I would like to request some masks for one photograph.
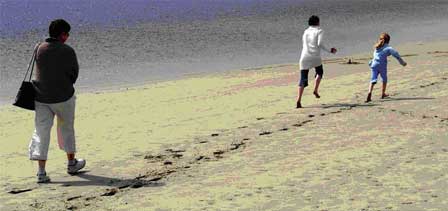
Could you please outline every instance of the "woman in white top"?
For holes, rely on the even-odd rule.
[[[322,60],[320,54],[322,50],[335,54],[337,50],[334,48],[328,49],[323,43],[323,30],[319,27],[320,25],[319,17],[313,15],[308,19],[309,27],[304,31],[302,39],[303,44],[302,49],[300,60],[301,78],[300,78],[296,108],[302,108],[301,101],[302,95],[305,87],[308,86],[308,77],[309,69],[314,68],[316,72],[315,77],[315,86],[313,94],[314,94],[316,98],[320,98],[318,91],[319,85],[323,75],[323,71]]]

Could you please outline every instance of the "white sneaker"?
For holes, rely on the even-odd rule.
[[[75,159],[75,163],[72,165],[68,165],[67,169],[67,173],[70,174],[75,174],[79,172],[79,170],[83,169],[85,167],[86,163],[86,161],[82,159]]]
[[[51,181],[50,177],[45,174],[47,173],[42,173],[44,174],[37,174],[37,183],[47,183]]]

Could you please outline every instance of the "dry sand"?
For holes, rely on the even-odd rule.
[[[405,68],[399,67],[396,61],[391,61],[389,67],[389,99],[379,100],[379,87],[375,90],[373,103],[363,104],[370,72],[365,62],[371,53],[352,56],[359,64],[340,64],[342,60],[332,60],[325,62],[326,77],[322,84],[321,99],[314,99],[309,88],[305,92],[304,109],[294,109],[298,73],[296,64],[279,65],[190,78],[111,92],[86,93],[78,94],[76,124],[79,156],[87,159],[89,165],[83,173],[76,176],[65,175],[64,153],[58,150],[53,135],[47,171],[54,182],[42,185],[35,184],[35,163],[27,160],[27,145],[33,129],[33,113],[6,106],[0,108],[0,151],[1,165],[0,210],[445,210],[448,205],[448,97],[448,41],[401,46],[397,48],[409,65]]]

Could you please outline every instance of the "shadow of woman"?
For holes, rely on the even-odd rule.
[[[148,187],[157,187],[164,186],[166,183],[156,182],[162,178],[160,177],[156,177],[148,180],[146,179],[144,180],[136,178],[132,179],[124,179],[116,178],[101,176],[90,174],[88,174],[88,171],[82,171],[74,176],[84,179],[79,181],[52,181],[51,184],[60,184],[63,186],[103,186],[116,187],[121,189],[129,187],[133,188]]]

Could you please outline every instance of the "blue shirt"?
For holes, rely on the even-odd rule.
[[[369,62],[369,66],[373,69],[381,69],[386,70],[387,68],[387,57],[391,55],[396,58],[399,62],[401,64],[405,63],[404,62],[397,51],[387,44],[384,45],[384,46],[380,48],[375,50],[373,54],[373,59]]]

